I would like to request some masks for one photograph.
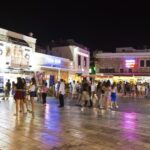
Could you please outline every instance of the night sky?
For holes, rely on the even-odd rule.
[[[141,48],[146,45],[146,46],[150,46],[150,12],[149,5],[142,1],[142,3],[126,1],[116,1],[110,2],[108,1],[102,2],[99,0],[90,2],[86,1],[81,2],[75,1],[53,1],[55,2],[47,1],[38,1],[38,0],[34,2],[30,0],[31,1],[22,1],[18,2],[13,1],[6,4],[1,5],[0,14],[0,27],[17,32],[25,34],[32,32],[34,33],[34,37],[38,39],[38,45],[45,45],[52,40],[69,39],[73,39],[77,42],[86,46],[92,51],[96,49],[102,50],[106,52],[111,51],[115,51],[115,47],[135,46],[133,47]]]

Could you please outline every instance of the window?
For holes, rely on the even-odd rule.
[[[108,69],[110,68],[106,69],[99,69],[99,73],[115,73],[115,69],[113,68]]]
[[[87,60],[85,56],[84,58],[84,67],[88,66],[87,65]]]
[[[132,73],[132,69],[129,69],[129,73]]]
[[[120,69],[120,73],[123,73],[124,71],[124,69]]]
[[[82,56],[78,55],[78,66],[81,66],[81,57]]]
[[[144,67],[145,65],[145,64],[144,60],[140,60],[140,67]]]
[[[146,60],[146,67],[150,67],[150,60]]]

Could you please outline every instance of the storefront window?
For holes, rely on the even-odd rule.
[[[85,56],[84,58],[84,67],[88,66],[87,65],[87,60]]]
[[[120,69],[120,73],[124,73],[124,69]]]
[[[129,69],[129,73],[132,73],[132,69]]]

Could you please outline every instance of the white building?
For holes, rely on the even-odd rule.
[[[85,49],[72,45],[68,47],[55,47],[51,50],[57,53],[58,57],[54,56],[55,55],[44,54],[36,52],[36,39],[32,37],[10,31],[0,28],[0,58],[1,62],[0,69],[0,89],[4,89],[3,88],[5,83],[9,78],[11,81],[16,81],[17,77],[30,77],[34,75],[36,77],[37,75],[40,79],[42,77],[50,83],[52,79],[53,80],[56,81],[62,78],[66,81],[75,80],[79,80],[77,79],[79,78],[75,79],[77,74],[88,74],[89,64],[89,53],[90,52]]]
[[[67,41],[62,43],[60,42],[59,44],[59,42],[55,44],[55,42],[52,46],[52,51],[53,53],[59,55],[57,56],[62,57],[68,59],[72,61],[72,68],[74,69],[70,70],[70,77],[72,74],[72,79],[77,77],[79,75],[89,75],[89,66],[90,58],[90,54],[89,50],[85,47],[76,43],[73,41],[69,42],[71,41]]]

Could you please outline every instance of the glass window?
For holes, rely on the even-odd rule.
[[[78,66],[81,66],[81,57],[82,56],[78,55]]]
[[[88,66],[87,65],[87,60],[85,56],[84,58],[84,67]]]
[[[115,69],[114,68],[108,69],[110,68],[106,69],[108,68],[101,69],[100,67],[99,72],[100,73],[115,73]]]
[[[140,60],[140,67],[144,67],[145,65],[145,64],[144,60]]]
[[[120,69],[120,73],[123,73],[124,71],[124,69]]]
[[[146,60],[146,67],[150,67],[150,60]]]
[[[132,69],[129,69],[129,73],[132,73]]]

